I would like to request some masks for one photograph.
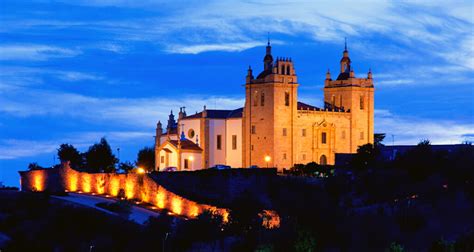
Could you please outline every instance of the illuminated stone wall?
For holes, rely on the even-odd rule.
[[[21,182],[21,189],[24,191],[58,191],[77,192],[116,197],[122,189],[127,199],[136,200],[144,203],[148,203],[160,209],[166,209],[175,214],[190,218],[195,217],[207,209],[223,216],[224,220],[227,220],[228,214],[228,210],[204,204],[200,204],[182,197],[169,191],[157,183],[146,174],[126,174],[104,173],[89,173],[81,172],[71,169],[66,163],[62,168],[37,170],[20,172]]]

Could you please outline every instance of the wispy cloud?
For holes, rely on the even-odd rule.
[[[190,45],[173,45],[169,47],[166,51],[170,53],[187,54],[198,54],[203,52],[212,51],[225,51],[230,52],[241,51],[255,47],[264,45],[260,42],[245,42],[243,43],[239,43],[217,44],[212,44]]]
[[[4,139],[0,139],[0,160],[15,159],[27,157],[32,157],[44,154],[55,153],[60,144],[65,143],[71,144],[80,150],[85,151],[87,147],[97,142],[102,137],[106,137],[110,143],[116,145],[126,143],[130,141],[136,141],[142,139],[152,139],[153,132],[137,131],[110,131],[108,132],[93,132],[71,133],[74,137],[65,137],[57,139],[43,140]]]
[[[189,113],[196,111],[201,111],[205,104],[208,108],[229,109],[235,109],[243,106],[244,102],[243,98],[211,96],[183,96],[178,99],[163,97],[140,98],[136,99],[118,98],[100,98],[71,93],[19,89],[21,90],[11,91],[0,98],[0,112],[8,115],[22,118],[36,116],[58,116],[80,119],[98,124],[104,123],[108,124],[112,121],[120,123],[122,125],[133,125],[148,128],[152,128],[158,120],[165,121],[170,111],[175,110],[182,106],[186,106]],[[61,106],[58,106],[58,97],[61,97]],[[21,94],[22,99],[18,100],[19,95]]]
[[[386,133],[386,144],[391,144],[391,138],[393,134],[395,144],[416,144],[421,140],[426,139],[430,140],[433,144],[458,144],[472,139],[471,135],[474,134],[474,123],[464,123],[453,121],[404,116],[396,115],[387,110],[375,110],[375,131],[381,133]]]
[[[0,45],[0,60],[15,60],[38,61],[42,61],[54,58],[73,57],[81,53],[79,50],[45,45]]]

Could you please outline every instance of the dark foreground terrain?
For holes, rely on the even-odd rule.
[[[470,144],[454,152],[433,151],[426,141],[394,160],[387,161],[378,158],[376,147],[363,147],[350,164],[340,167],[325,167],[314,164],[298,165],[284,175],[253,173],[246,170],[203,171],[171,174],[153,174],[154,178],[170,190],[191,199],[231,209],[229,222],[224,224],[221,218],[205,212],[195,220],[176,219],[166,214],[151,219],[144,226],[129,221],[122,215],[116,216],[62,201],[45,193],[29,193],[10,190],[0,190],[0,249],[6,251],[90,251],[92,245],[92,251],[453,251],[474,251],[474,150]],[[258,216],[262,209],[274,209],[280,216],[279,228],[269,229],[262,227],[262,218]]]

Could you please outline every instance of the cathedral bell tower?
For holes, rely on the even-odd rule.
[[[347,43],[345,43],[342,59],[340,61],[340,72],[336,80],[332,80],[328,69],[325,82],[324,93],[325,108],[331,110],[341,110],[351,112],[351,120],[349,132],[350,138],[350,145],[348,149],[343,151],[346,153],[356,153],[358,146],[373,142],[373,137],[374,131],[373,126],[374,114],[374,88],[372,76],[370,69],[366,78],[356,78],[354,71],[351,65],[351,61],[347,47]]]
[[[253,75],[253,70],[249,67],[246,78],[246,98],[243,116],[243,164],[245,168],[254,165],[261,167],[275,167],[279,169],[288,168],[292,167],[294,163],[294,134],[296,134],[294,126],[297,115],[297,90],[298,84],[294,66],[291,58],[277,58],[275,61],[272,55],[270,40],[266,47],[266,53],[263,60],[263,70],[255,79]]]

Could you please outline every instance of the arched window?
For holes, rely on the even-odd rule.
[[[319,164],[322,165],[327,165],[327,157],[325,155],[321,155]]]
[[[285,68],[283,64],[281,67],[281,74],[283,74],[284,76],[285,72]]]
[[[289,92],[285,92],[285,106],[289,106],[290,102],[290,97]]]
[[[290,75],[290,66],[288,64],[287,69],[287,75]]]
[[[263,92],[261,94],[261,99],[260,100],[261,106],[264,106],[265,100],[265,96]]]

